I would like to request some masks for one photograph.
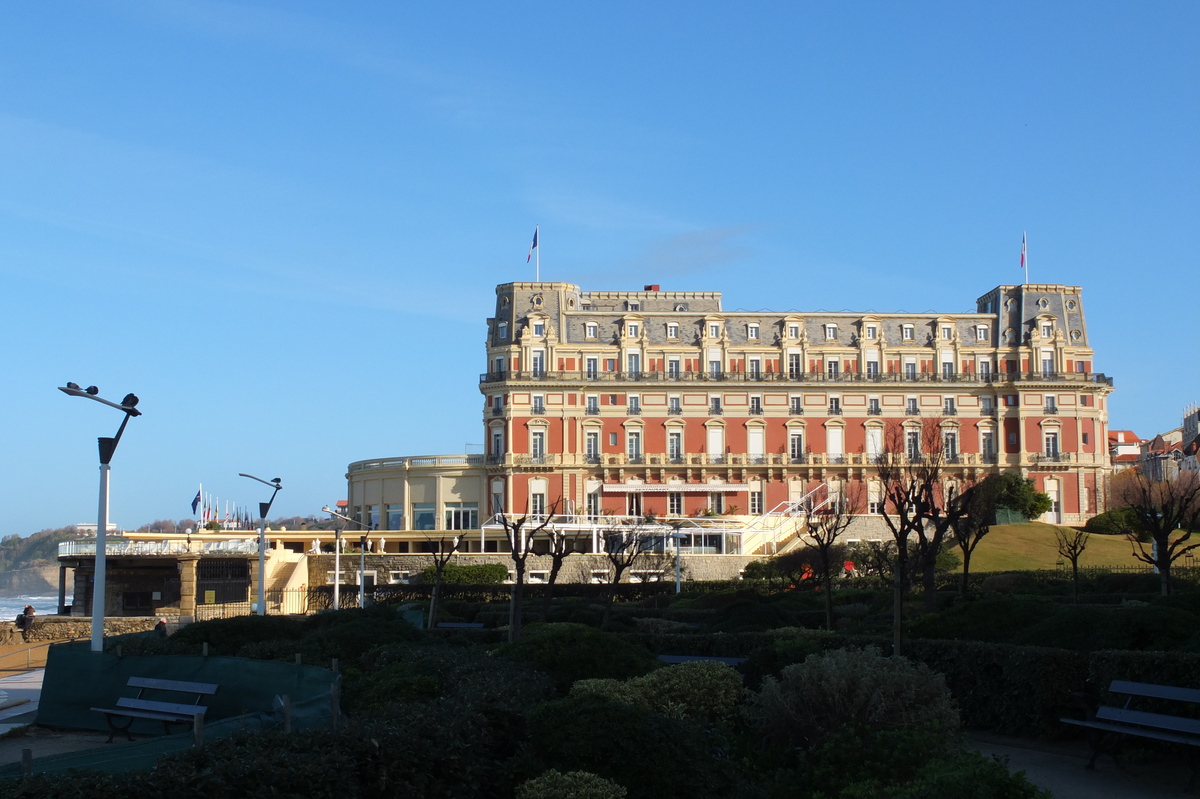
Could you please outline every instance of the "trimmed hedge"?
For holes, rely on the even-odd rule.
[[[444,565],[442,574],[443,592],[448,585],[456,584],[475,585],[500,585],[508,578],[508,568],[501,563],[464,564],[449,562]],[[436,580],[436,566],[430,565],[422,573],[422,578],[425,583],[432,585]]]

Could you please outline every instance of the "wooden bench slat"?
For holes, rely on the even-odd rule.
[[[152,711],[162,713],[179,715],[190,719],[196,713],[203,713],[207,710],[206,706],[163,702],[136,698],[120,697],[115,703],[118,708],[127,709]]]
[[[1200,719],[1194,719],[1157,713],[1107,706],[1100,706],[1096,712],[1096,718],[1102,720],[1142,726],[1150,728],[1200,736]]]
[[[1153,730],[1128,726],[1127,725],[1085,721],[1076,719],[1062,718],[1060,721],[1078,726],[1096,729],[1110,732],[1126,734],[1195,746],[1200,746],[1200,738],[1157,732]]]
[[[138,677],[129,677],[128,686],[143,689],[163,690],[208,695],[215,694],[219,688],[218,684],[213,684]]]
[[[1119,680],[1113,680],[1110,684],[1108,691],[1115,693],[1163,699],[1200,703],[1200,689],[1195,689]]]
[[[171,713],[161,713],[148,710],[143,711],[130,709],[102,708],[94,707],[90,710],[103,713],[107,716],[118,716],[132,718],[141,718],[172,723],[190,723],[194,721],[194,715],[183,715]],[[195,715],[203,715],[199,713]]]

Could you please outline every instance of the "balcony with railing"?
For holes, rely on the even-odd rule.
[[[105,557],[119,557],[142,556],[153,557],[172,556],[189,553],[219,555],[247,555],[258,554],[258,538],[215,540],[173,540],[153,541],[114,539],[110,537],[106,540]],[[59,543],[58,558],[85,557],[95,557],[97,550],[96,540],[78,540]]]
[[[439,467],[461,465],[468,466],[481,465],[485,462],[483,454],[468,455],[417,456],[402,458],[368,460],[351,463],[347,470],[352,473],[356,472],[413,468],[424,467]]]
[[[596,383],[613,382],[703,383],[708,382],[840,384],[851,383],[886,384],[919,383],[954,384],[991,384],[1027,381],[1045,382],[1092,383],[1113,386],[1112,378],[1100,373],[1039,371],[996,373],[959,372],[948,374],[929,372],[871,374],[851,371],[831,375],[826,372],[781,372],[703,371],[578,371],[519,370],[481,373],[480,382],[486,384],[505,382],[538,382],[555,381]]]

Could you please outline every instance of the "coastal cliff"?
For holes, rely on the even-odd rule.
[[[56,595],[58,591],[58,565],[49,565],[0,571],[0,597],[39,596],[45,596]]]

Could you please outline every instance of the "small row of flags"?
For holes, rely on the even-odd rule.
[[[222,513],[220,500],[212,494],[204,494],[202,484],[191,502],[191,508],[193,516],[197,516],[202,526],[214,521],[218,522],[223,530],[252,530],[257,528],[257,523],[251,510],[226,501]]]

